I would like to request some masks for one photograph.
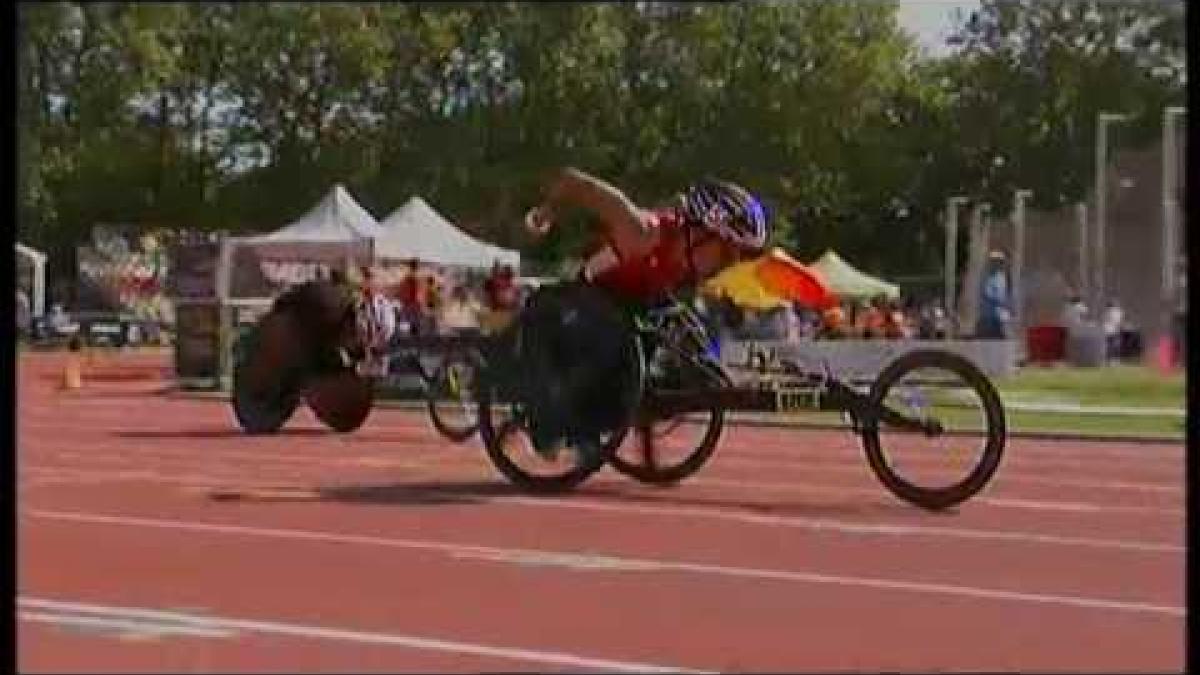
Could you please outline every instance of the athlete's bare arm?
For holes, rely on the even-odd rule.
[[[553,224],[556,208],[569,205],[584,208],[598,216],[601,224],[622,257],[644,255],[654,246],[657,233],[644,225],[641,210],[621,191],[607,182],[578,170],[570,167],[556,170],[548,182],[544,194],[543,203],[530,211],[526,219],[527,227],[535,234],[545,234]]]

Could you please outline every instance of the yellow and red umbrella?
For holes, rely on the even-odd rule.
[[[775,248],[758,258],[733,265],[706,283],[705,288],[708,292],[727,296],[740,306],[761,310],[771,309],[792,302],[797,302],[807,307],[821,309],[834,305],[839,301],[819,272],[795,260],[780,248]]]

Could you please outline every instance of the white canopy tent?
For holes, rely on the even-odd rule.
[[[381,222],[382,232],[375,241],[375,254],[377,258],[396,259],[418,259],[423,262],[441,265],[480,268],[490,268],[496,261],[519,268],[520,252],[506,249],[475,239],[449,222],[419,196],[415,196]]]
[[[44,315],[45,311],[45,269],[48,256],[44,253],[17,242],[15,244],[16,255],[25,257],[32,265],[32,286],[30,295],[32,315],[36,317]]]
[[[236,245],[250,247],[261,257],[272,259],[302,260],[310,262],[337,262],[347,260],[366,262],[372,260],[375,239],[383,232],[380,225],[373,216],[357,203],[342,184],[336,184],[317,205],[298,219],[271,233],[254,236],[237,238],[233,241]]]

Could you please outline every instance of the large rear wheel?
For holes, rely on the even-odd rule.
[[[317,418],[329,428],[340,433],[346,433],[354,431],[361,427],[371,412],[374,400],[375,388],[373,379],[360,375],[351,368],[345,368],[340,370],[318,376],[312,380],[305,390],[304,399]]]
[[[508,480],[522,489],[534,493],[559,493],[573,489],[599,470],[608,462],[628,431],[640,399],[644,382],[644,369],[640,339],[631,333],[621,354],[621,366],[613,376],[620,383],[618,396],[625,411],[623,422],[601,435],[599,449],[583,449],[570,443],[545,456],[535,451],[528,432],[528,414],[518,387],[512,386],[512,382],[501,382],[502,377],[512,378],[513,374],[500,375],[497,368],[486,368],[477,388],[479,432],[489,459]]]
[[[718,445],[724,425],[725,408],[715,403],[701,410],[664,418],[641,419],[635,426],[628,441],[613,454],[610,463],[616,470],[641,482],[663,486],[672,485],[694,474],[709,460]],[[731,386],[732,382],[727,372],[717,363],[705,358],[689,358],[681,355],[671,360],[671,366],[677,374],[670,383],[657,383],[653,377],[648,384],[652,392],[659,386],[692,391],[715,390]]]
[[[288,314],[274,311],[269,313],[256,325],[244,331],[234,344],[232,378],[232,405],[235,416],[242,429],[248,434],[268,434],[277,432],[291,417],[299,403],[304,375],[303,353],[294,340],[294,324]]]

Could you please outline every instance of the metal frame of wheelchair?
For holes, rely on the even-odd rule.
[[[994,386],[978,368],[958,354],[936,350],[912,351],[895,358],[871,382],[842,380],[825,365],[823,369],[806,368],[793,361],[753,352],[750,364],[726,367],[706,353],[707,332],[693,310],[687,305],[675,300],[664,310],[649,310],[636,325],[633,351],[637,353],[642,371],[630,379],[643,383],[627,425],[612,432],[599,461],[582,462],[559,475],[535,476],[521,470],[507,456],[503,442],[515,430],[512,418],[493,424],[490,406],[512,404],[485,394],[479,397],[480,432],[487,453],[500,472],[523,489],[535,492],[560,492],[574,488],[606,464],[644,483],[671,486],[698,471],[712,456],[719,444],[727,411],[798,413],[810,411],[836,411],[849,418],[851,433],[859,434],[870,468],[889,491],[905,501],[935,511],[960,504],[984,488],[998,468],[1006,440],[1006,423],[1003,407]],[[884,432],[901,431],[928,437],[951,435],[962,438],[977,437],[982,443],[976,464],[958,482],[932,489],[909,482],[893,464],[880,434]],[[982,409],[983,431],[951,431],[941,420],[910,414],[896,409],[885,400],[893,387],[919,385],[941,386],[958,381],[977,396]],[[708,428],[697,446],[681,461],[670,465],[655,461],[649,451],[655,445],[655,424],[692,422],[683,418],[709,412]],[[647,372],[664,347],[689,368],[706,371],[705,386],[661,388]],[[632,430],[644,453],[631,459],[618,451]],[[926,368],[940,369],[950,377],[905,381],[910,372]],[[730,370],[740,373],[742,382],[736,384]]]

